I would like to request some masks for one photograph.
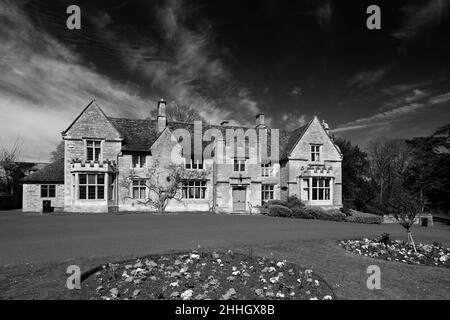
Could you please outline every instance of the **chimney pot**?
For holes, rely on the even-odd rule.
[[[158,124],[158,132],[162,132],[165,128],[167,126],[166,109],[166,101],[163,100],[165,99],[161,99],[158,103],[158,120],[157,118]]]
[[[258,113],[260,114],[256,115],[256,128],[266,127],[265,124],[265,117],[264,113]]]

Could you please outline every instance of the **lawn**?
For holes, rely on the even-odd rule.
[[[278,260],[286,260],[304,269],[311,269],[318,275],[322,277],[331,288],[337,299],[449,299],[450,285],[450,269],[410,265],[389,261],[384,261],[357,255],[340,248],[335,241],[312,241],[292,241],[268,245],[246,246],[235,248],[235,252]],[[111,257],[79,259],[56,263],[43,263],[0,267],[0,299],[86,299],[88,292],[92,288],[82,286],[81,290],[67,290],[66,285],[66,280],[69,275],[65,273],[68,265],[75,264],[80,266],[82,271],[105,263],[129,260],[131,256],[115,256]],[[366,272],[368,265],[378,265],[381,270],[381,290],[370,290],[365,286],[368,276]],[[212,251],[212,248],[203,248],[204,252]],[[215,249],[225,251],[224,247]]]
[[[339,240],[378,236],[387,231],[393,240],[406,238],[406,234],[400,225],[365,225],[353,223],[247,216],[211,215],[182,215],[158,216],[137,214],[120,216],[112,215],[29,216],[17,215],[0,215],[0,299],[78,299],[87,298],[86,289],[69,291],[66,287],[68,265],[78,265],[82,272],[103,264],[114,263],[151,255],[177,253],[188,253],[195,249],[207,253],[233,251],[247,256],[266,257],[270,260],[281,261],[296,265],[301,270],[311,269],[329,285],[337,299],[450,299],[450,269],[408,264],[371,258],[350,252],[339,246]],[[416,241],[426,244],[439,241],[449,248],[450,239],[448,226],[437,224],[430,228],[413,227],[412,231]],[[381,270],[381,290],[367,290],[367,268],[371,265],[378,265]],[[227,269],[226,274],[231,273],[233,269]]]

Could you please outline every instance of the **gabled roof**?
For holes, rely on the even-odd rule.
[[[54,184],[64,183],[64,159],[59,159],[47,165],[40,170],[33,173],[25,177],[21,181],[24,183],[56,183]]]
[[[302,126],[294,130],[285,133],[283,139],[286,140],[282,142],[282,138],[280,133],[280,160],[287,160],[289,155],[295,147],[302,137],[311,123],[312,119],[309,123]],[[282,130],[285,131],[287,130]]]
[[[66,130],[62,131],[62,135],[64,136],[80,118],[86,111],[86,110],[92,106],[96,107],[105,118],[107,121],[111,122],[110,119],[98,105],[94,99],[85,107],[75,119],[69,126]],[[113,127],[115,127],[114,124]]]

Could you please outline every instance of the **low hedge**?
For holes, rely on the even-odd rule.
[[[383,218],[379,216],[349,216],[345,218],[345,221],[355,223],[374,224],[381,224]]]

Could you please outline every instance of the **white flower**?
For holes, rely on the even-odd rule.
[[[279,298],[284,298],[285,296],[283,293],[279,292],[277,292],[276,297]]]
[[[270,277],[270,282],[274,284],[274,283],[278,282],[279,278],[280,277],[272,277],[271,279]]]
[[[273,267],[270,267],[268,271],[269,272],[273,272],[277,270]]]
[[[284,266],[285,265],[285,261],[281,261],[276,264],[278,268],[279,267],[280,268]]]
[[[169,286],[174,287],[178,287],[179,285],[178,281],[176,281],[171,283],[170,282]]]
[[[314,282],[315,286],[319,286],[320,284],[318,280],[315,280]]]
[[[311,298],[309,299],[311,300],[318,300],[317,297],[313,297]]]
[[[185,291],[181,294],[181,298],[184,300],[189,300],[191,298],[193,294],[193,290],[189,289]]]
[[[332,297],[330,295],[326,295],[323,299],[324,300],[332,300]]]

